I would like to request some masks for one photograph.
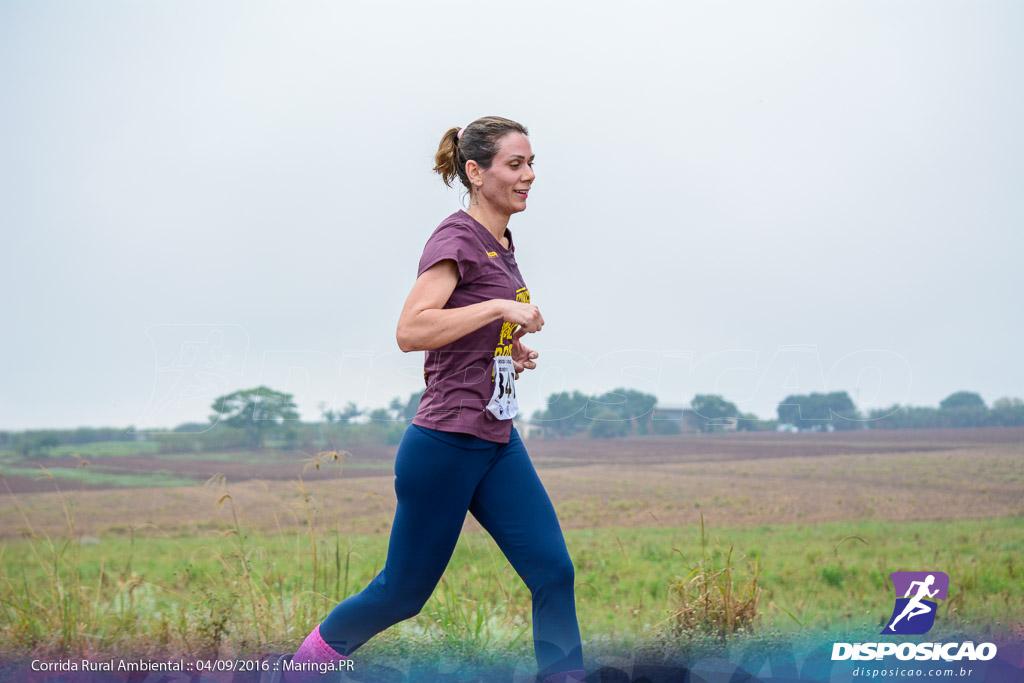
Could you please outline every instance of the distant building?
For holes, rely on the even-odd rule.
[[[658,404],[653,409],[651,416],[652,422],[659,421],[664,421],[668,422],[673,421],[679,423],[680,433],[686,433],[699,432],[702,424],[706,423],[706,419],[701,417],[697,413],[687,406],[675,404]]]
[[[721,431],[725,431],[729,432],[738,430],[738,418],[734,417],[723,417],[721,418],[713,418],[706,421],[706,425],[718,427]]]
[[[834,425],[830,423],[822,424],[817,424],[802,428],[789,423],[783,423],[776,426],[776,431],[779,432],[831,432],[835,431]]]
[[[534,438],[544,438],[545,434],[545,428],[542,426],[523,421],[518,421],[518,420],[513,423],[517,431],[522,439],[526,440]]]

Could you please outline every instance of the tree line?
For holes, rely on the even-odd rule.
[[[753,414],[740,412],[735,404],[716,394],[696,394],[685,411],[659,409],[657,396],[626,387],[591,396],[578,391],[553,393],[546,399],[546,407],[533,413],[529,424],[542,429],[545,437],[589,436],[593,438],[677,434],[683,431],[717,432],[729,429],[744,431],[772,431],[786,424],[800,430],[836,430],[1024,426],[1024,402],[1019,398],[1001,397],[989,408],[979,394],[960,390],[943,399],[937,408],[897,405],[861,413],[845,391],[789,395],[777,404],[777,418],[763,421]],[[292,395],[261,386],[225,394],[214,400],[207,422],[184,423],[167,432],[140,433],[131,428],[94,428],[0,431],[0,450],[13,451],[23,457],[45,457],[60,446],[123,441],[156,441],[160,452],[207,452],[248,449],[312,450],[370,444],[397,444],[418,407],[422,391],[411,394],[406,400],[396,397],[385,407],[365,409],[350,401],[342,410],[321,403],[319,422],[301,422]]]

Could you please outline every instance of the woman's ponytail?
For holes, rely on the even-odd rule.
[[[433,170],[441,175],[446,186],[451,187],[454,179],[459,176],[459,160],[458,137],[459,127],[454,127],[445,132],[440,141],[438,150],[435,155],[435,165]]]

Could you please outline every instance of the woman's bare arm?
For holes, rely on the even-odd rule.
[[[444,307],[458,283],[458,274],[454,260],[444,259],[422,273],[416,281],[405,303],[397,325],[396,339],[400,349],[404,352],[435,349],[450,343],[496,320],[506,320],[518,323],[527,332],[539,331],[544,322],[536,306],[503,299],[493,299],[463,307],[448,309]]]
[[[501,317],[498,301],[490,300],[459,308],[443,309],[458,282],[458,274],[454,261],[445,259],[439,262],[424,272],[416,281],[406,301],[399,319],[396,334],[398,345],[403,352],[434,349],[445,345]]]

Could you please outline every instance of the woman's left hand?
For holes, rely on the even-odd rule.
[[[513,342],[511,355],[515,372],[515,379],[519,380],[519,375],[526,369],[536,369],[536,363],[532,360],[540,356],[538,352],[525,346],[518,337]]]

